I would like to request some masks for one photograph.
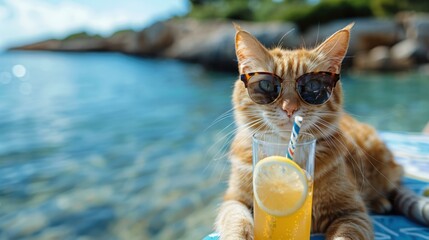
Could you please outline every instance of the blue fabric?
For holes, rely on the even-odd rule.
[[[396,161],[403,165],[406,173],[403,183],[406,187],[414,191],[419,195],[429,188],[429,136],[406,133],[398,133],[382,132],[380,134],[394,154]],[[371,215],[374,226],[376,240],[429,240],[429,228],[415,223],[402,216],[396,215]],[[211,233],[202,240],[217,240],[219,236],[215,233]],[[313,234],[310,240],[321,240],[325,239],[323,234]]]

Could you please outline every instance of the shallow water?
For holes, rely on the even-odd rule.
[[[209,72],[197,65],[165,60],[149,60],[117,54],[14,52],[0,54],[0,239],[77,239],[166,239],[198,239],[210,232],[217,205],[225,188],[228,171],[226,157],[228,134],[233,128],[232,119],[229,115],[216,122],[218,117],[231,108],[230,99],[235,74]],[[343,77],[346,99],[346,109],[360,119],[371,123],[381,130],[406,131],[420,131],[429,119],[429,81],[423,76],[408,73],[397,75],[351,75]]]

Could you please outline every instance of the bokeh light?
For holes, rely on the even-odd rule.
[[[12,66],[12,73],[13,73],[15,77],[19,78],[23,78],[26,74],[26,69],[23,65],[19,64]]]

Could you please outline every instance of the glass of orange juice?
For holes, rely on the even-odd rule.
[[[312,208],[312,201],[314,177],[314,164],[316,140],[314,136],[308,133],[302,132],[299,134],[297,142],[295,146],[295,151],[292,160],[286,157],[291,134],[289,130],[272,132],[258,133],[253,136],[253,181],[254,203],[254,240],[271,239],[297,239],[301,240],[310,239]]]

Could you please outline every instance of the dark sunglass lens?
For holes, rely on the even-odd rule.
[[[268,104],[273,102],[277,99],[280,94],[281,90],[281,86],[280,81],[277,77],[271,75],[265,74],[261,74],[253,76],[249,79],[248,88],[248,92],[250,97],[255,103],[262,104]]]
[[[316,105],[325,103],[329,98],[331,96],[332,92],[335,75],[324,73],[311,73],[301,76],[297,81],[297,90],[303,100],[308,103]]]

